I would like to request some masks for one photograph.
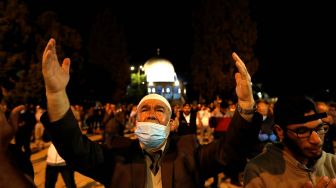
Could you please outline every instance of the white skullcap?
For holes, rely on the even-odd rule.
[[[162,96],[158,94],[149,94],[147,95],[141,99],[142,100],[138,103],[137,107],[139,108],[142,103],[146,100],[153,99],[159,100],[165,103],[168,108],[169,108],[170,112],[172,112],[170,104],[167,99]]]

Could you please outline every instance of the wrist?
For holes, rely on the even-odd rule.
[[[67,95],[65,91],[60,91],[62,92],[52,93],[48,92],[46,93],[47,101],[47,108],[50,121],[53,122],[58,120],[62,118],[67,111],[68,111],[70,107],[70,103],[68,99]]]
[[[237,107],[236,107],[238,112],[241,114],[248,115],[254,114],[256,111],[256,106],[253,102],[253,105],[251,105],[243,106],[238,103],[237,102]]]

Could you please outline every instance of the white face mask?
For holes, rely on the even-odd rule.
[[[143,145],[147,148],[157,148],[167,139],[170,132],[170,128],[168,125],[166,126],[159,124],[151,122],[138,122],[137,121],[136,126],[135,134]]]

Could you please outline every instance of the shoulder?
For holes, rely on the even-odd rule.
[[[336,166],[336,156],[335,154],[327,153],[328,152],[323,151],[322,155],[318,161],[317,163],[324,163],[324,165],[328,165],[329,164],[335,166]]]
[[[142,155],[142,149],[141,149],[139,141],[136,139],[131,139],[121,136],[114,136],[108,144],[104,144],[102,148],[106,149],[106,154],[108,158],[113,158],[117,156],[119,156],[119,159],[122,159],[120,158],[131,160],[132,158],[136,158]]]
[[[112,136],[110,140],[109,149],[115,148],[114,149],[121,148],[138,147],[136,148],[140,147],[139,143],[137,139],[132,139],[122,136]]]
[[[285,157],[283,152],[281,148],[274,144],[269,144],[264,151],[249,161],[246,166],[246,171],[252,171],[255,173],[259,174],[263,173],[272,174],[282,174],[284,171],[286,167],[286,163],[288,163],[287,158]]]
[[[191,150],[189,151],[194,151],[195,148],[198,147],[199,144],[197,138],[194,134],[187,134],[189,135],[185,135],[179,136],[180,135],[175,135],[171,137],[170,138],[170,144],[172,145],[174,145],[178,148],[176,149],[182,148],[186,151]]]
[[[180,143],[187,142],[194,142],[196,138],[197,141],[197,137],[193,134],[188,134],[186,135],[171,135],[170,139],[171,139],[172,142]]]

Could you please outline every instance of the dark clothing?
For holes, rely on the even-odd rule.
[[[70,109],[61,120],[51,123],[49,122],[47,113],[44,113],[41,119],[46,129],[51,135],[52,141],[59,153],[74,170],[103,184],[107,187],[118,187],[124,188],[128,187],[139,188],[145,187],[146,183],[146,164],[145,157],[138,140],[133,140],[123,137],[114,136],[109,149],[104,145],[98,144],[89,140],[86,136],[82,134]],[[183,136],[169,137],[161,159],[161,166],[162,184],[163,188],[199,188],[204,187],[204,183],[206,179],[222,171],[224,166],[239,159],[244,158],[253,144],[256,140],[259,127],[247,122],[237,113],[235,113],[231,126],[225,138],[224,137],[207,145],[200,145],[197,141],[196,135],[187,135]]]
[[[57,182],[58,174],[61,173],[61,175],[66,186],[66,188],[76,188],[76,185],[74,179],[74,172],[71,168],[66,165],[60,166],[55,166],[47,165],[46,169],[45,188],[55,188],[56,182]]]
[[[334,124],[333,124],[329,126],[329,129],[327,133],[325,134],[324,141],[323,149],[325,152],[335,154],[334,148],[334,144],[333,143],[335,139],[336,141],[336,125]]]
[[[55,188],[59,173],[60,173],[66,186],[66,188],[76,188],[75,180],[74,175],[74,171],[69,166],[65,164],[64,160],[60,157],[55,149],[52,144],[49,147],[48,151],[47,162],[45,178],[45,188]],[[43,141],[47,142],[51,141],[51,136],[44,130],[42,137]]]
[[[33,179],[34,179],[34,174],[33,165],[30,159],[28,159],[23,151],[17,145],[13,144],[9,144],[8,148],[10,157],[10,159],[12,159],[15,165],[25,174],[29,176]],[[4,173],[6,172],[2,172],[0,173]]]
[[[259,138],[258,144],[255,145],[254,153],[250,156],[247,158],[253,158],[259,154],[263,151],[265,145],[270,142],[275,142],[276,140],[276,136],[273,130],[274,123],[274,119],[273,115],[270,114],[266,116],[266,118],[261,121],[261,126],[260,131],[258,136]]]
[[[34,129],[36,122],[35,113],[36,112],[27,110],[19,116],[19,126],[15,136],[16,145],[20,148],[24,150],[23,151],[27,159],[30,160],[31,152],[30,144],[31,142],[31,138],[33,134]]]
[[[197,133],[197,123],[196,125],[197,112],[195,111],[191,111],[190,114],[190,122],[188,123],[184,116],[183,112],[180,112],[179,123],[177,134],[180,135],[194,134],[195,136]]]
[[[262,121],[261,126],[261,130],[260,130],[261,132],[269,135],[273,134],[273,131],[274,119],[273,115],[269,115]]]
[[[239,174],[244,170],[246,162],[246,158],[241,158],[225,166],[222,170],[223,173],[224,171],[225,179],[230,178],[231,182],[231,184],[236,184],[240,183],[239,180]],[[214,128],[214,132],[213,135],[215,140],[225,137],[230,125],[231,121],[232,121],[232,117],[212,117],[210,121],[211,121],[210,125]],[[218,175],[217,173],[214,177],[214,181],[211,185],[211,187],[216,188],[218,187],[218,182],[219,180]]]
[[[116,114],[112,114],[107,116],[105,116],[103,123],[105,127],[103,134],[103,140],[105,144],[110,145],[110,142],[113,137],[118,136],[124,136],[124,132],[125,128],[126,120],[125,112],[121,111],[122,112],[117,112]]]

